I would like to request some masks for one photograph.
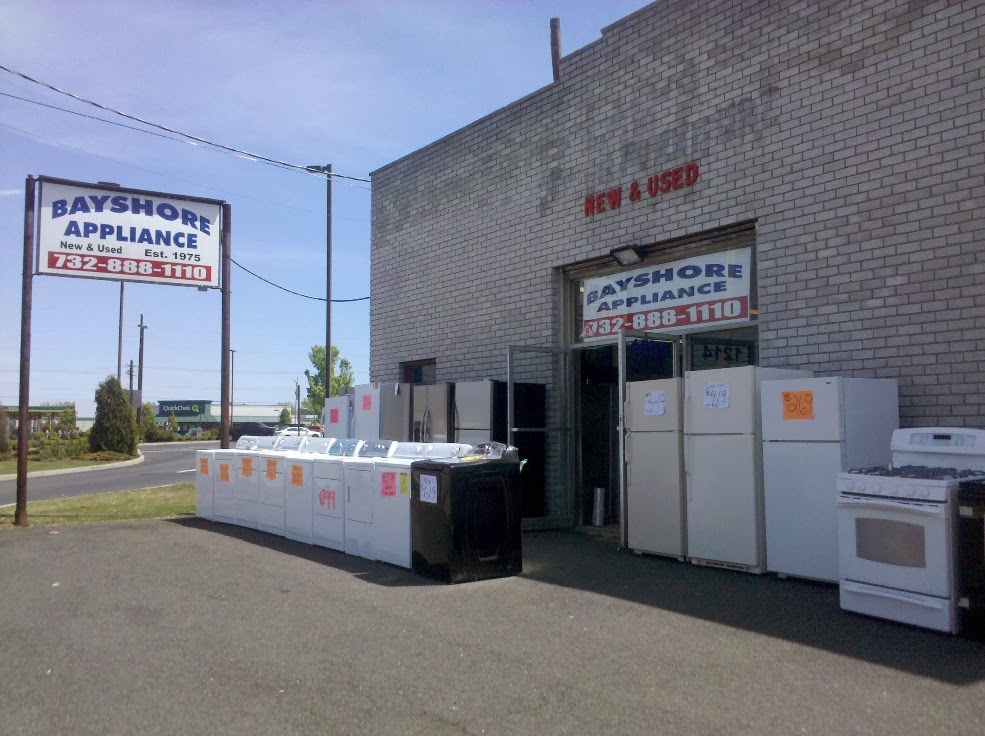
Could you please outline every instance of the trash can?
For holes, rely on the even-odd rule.
[[[962,482],[957,492],[958,510],[956,549],[956,565],[958,577],[958,599],[959,633],[964,636],[985,641],[985,480]]]
[[[475,446],[474,453],[461,457],[425,459],[411,463],[411,525],[412,569],[420,575],[447,582],[458,583],[514,575],[522,572],[520,462],[515,448],[493,442]]]

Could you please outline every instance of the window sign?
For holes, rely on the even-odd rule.
[[[581,337],[585,340],[601,339],[627,329],[675,332],[704,325],[748,322],[750,318],[751,249],[746,247],[659,264],[586,280],[582,284],[582,311]]]

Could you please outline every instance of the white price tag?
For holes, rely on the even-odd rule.
[[[645,395],[644,414],[650,416],[663,416],[666,411],[666,391],[657,391],[655,392],[649,392]]]
[[[729,408],[729,384],[725,383],[705,383],[704,407],[720,409],[725,408]]]
[[[437,477],[423,474],[420,477],[420,497],[422,502],[437,504]]]

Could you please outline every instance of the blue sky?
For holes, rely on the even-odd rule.
[[[647,4],[642,0],[449,1],[403,2],[377,0],[278,3],[4,0],[0,5],[0,64],[81,96],[160,124],[233,147],[301,165],[332,163],[337,173],[361,177],[551,82],[549,18],[560,17],[565,54],[599,39],[602,28]],[[17,406],[24,185],[27,175],[43,175],[226,200],[232,206],[232,257],[246,268],[290,289],[316,297],[325,296],[325,180],[0,96],[0,403]],[[80,416],[93,416],[96,384],[117,369],[119,289],[117,282],[40,276],[33,281],[31,404],[75,400]],[[126,284],[122,362],[137,361],[140,314],[145,323],[144,399],[219,399],[220,292],[170,286]],[[303,379],[311,345],[325,343],[325,304],[278,291],[234,266],[232,274],[232,347],[235,351],[235,403],[291,402],[295,378]],[[369,295],[370,185],[336,179],[333,214],[333,298],[344,299]],[[333,342],[354,365],[357,384],[369,381],[369,302],[333,305]],[[0,71],[0,92],[127,124],[133,123]]]

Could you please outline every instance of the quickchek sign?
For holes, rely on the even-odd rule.
[[[211,407],[211,401],[174,401],[160,402],[158,414],[163,415],[174,413],[176,417],[183,415],[196,415],[205,413],[209,411]]]
[[[39,273],[91,278],[212,287],[219,286],[221,202],[191,199],[173,195],[42,180],[37,269]]]
[[[673,332],[713,323],[718,324],[749,321],[751,249],[741,248],[646,267],[584,281],[582,298],[583,316],[581,335],[583,339],[601,338],[628,329]]]

